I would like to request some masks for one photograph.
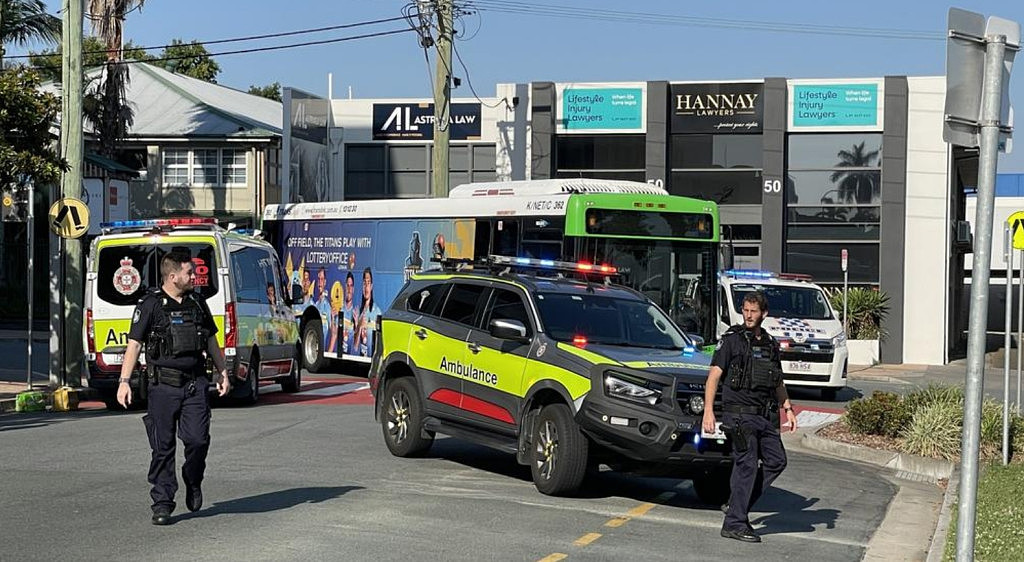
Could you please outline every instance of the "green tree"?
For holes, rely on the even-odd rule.
[[[0,143],[0,186],[15,186],[28,181],[40,186],[59,182],[61,172],[67,165],[52,148],[56,138],[52,131],[60,106],[60,101],[55,95],[41,91],[39,75],[32,70],[22,67],[0,74],[0,130],[4,131],[4,142]]]
[[[154,64],[160,66],[168,71],[188,76],[216,84],[216,78],[220,71],[218,63],[212,59],[204,46],[195,39],[187,43],[180,39],[174,39],[160,54]]]
[[[276,101],[282,102],[281,85],[278,81],[268,85],[262,86],[251,85],[248,91],[249,94],[259,96]]]
[[[35,68],[44,79],[56,82],[61,81],[61,59],[62,49],[59,43],[55,49],[47,49],[37,53],[29,52],[29,65]],[[85,36],[83,40],[83,68],[87,69],[101,66],[106,62],[108,57],[105,43],[99,38],[95,36]],[[123,59],[127,60],[150,61],[156,58],[130,40],[123,46]]]
[[[61,38],[61,20],[57,16],[47,13],[45,3],[41,0],[0,0],[0,69],[3,68],[4,45],[9,44],[23,46],[32,41],[39,41],[49,43],[59,43]]]
[[[92,123],[100,143],[100,154],[112,158],[119,142],[126,136],[133,119],[133,111],[126,98],[127,85],[130,78],[127,64],[123,62],[123,26],[126,13],[143,6],[145,0],[88,0],[88,17],[92,23],[93,31],[103,42],[107,56],[101,76],[100,82],[91,88],[87,96],[91,101],[83,100],[83,109],[86,119]]]

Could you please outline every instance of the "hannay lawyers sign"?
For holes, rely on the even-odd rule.
[[[731,83],[703,84],[672,84],[670,99],[671,128],[673,133],[758,133],[762,131],[763,119],[763,83]]]
[[[434,105],[431,103],[385,104],[373,104],[373,140],[432,140],[435,120]],[[475,140],[481,137],[481,105],[477,103],[452,103],[451,108],[450,140]]]

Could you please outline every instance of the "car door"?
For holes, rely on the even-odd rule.
[[[522,291],[517,288],[497,284],[492,290],[479,322],[470,332],[467,342],[466,362],[470,369],[469,375],[463,378],[463,409],[472,421],[500,431],[513,432],[517,426],[524,390],[524,377],[530,346],[536,330]],[[492,320],[510,320],[519,322],[526,327],[526,340],[498,338],[491,334],[489,327]]]
[[[446,289],[443,302],[434,312],[424,313],[415,323],[409,345],[409,359],[416,369],[422,392],[425,408],[429,413],[442,417],[461,419],[465,417],[463,411],[463,382],[462,377],[465,372],[465,357],[467,353],[467,338],[482,309],[488,290],[487,284],[455,281],[433,286]],[[430,299],[430,285],[410,298]]]

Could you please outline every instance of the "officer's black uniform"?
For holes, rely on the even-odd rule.
[[[778,411],[776,389],[783,377],[778,343],[762,328],[759,338],[741,324],[731,328],[723,337],[713,356],[711,365],[723,369],[722,379],[724,423],[734,428],[732,437],[734,462],[730,483],[731,493],[723,529],[738,531],[749,529],[748,513],[756,501],[786,467],[787,459],[782,443],[777,419],[774,414]]]
[[[210,408],[207,393],[209,381],[205,371],[205,351],[208,339],[217,329],[205,300],[191,292],[186,293],[179,304],[160,288],[149,292],[137,305],[128,338],[145,343],[147,365],[150,371],[147,414],[143,417],[152,451],[148,480],[151,485],[152,510],[156,513],[172,513],[175,507],[174,499],[178,486],[174,468],[175,460],[176,432],[183,443],[185,460],[181,471],[186,489],[198,490],[203,478],[210,441]]]

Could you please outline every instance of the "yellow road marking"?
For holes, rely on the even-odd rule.
[[[576,546],[582,547],[588,545],[596,540],[602,536],[600,533],[587,533],[572,543]]]
[[[614,528],[619,527],[629,521],[629,517],[617,517],[612,519],[611,519],[604,524],[606,527],[610,527]]]
[[[645,514],[657,505],[653,503],[646,502],[636,507],[631,509],[626,513],[630,517],[637,517],[641,516]]]
[[[569,556],[563,553],[553,553],[539,560],[538,562],[557,562],[563,560]]]

